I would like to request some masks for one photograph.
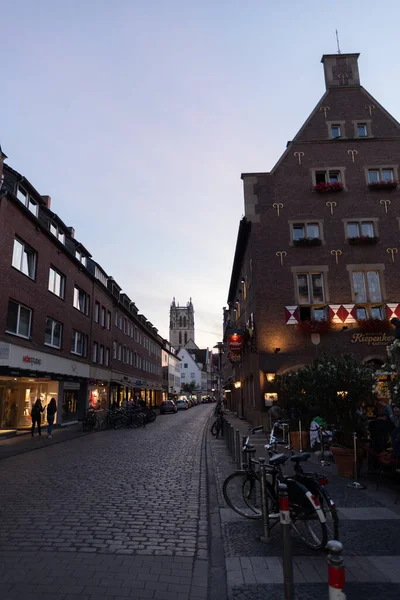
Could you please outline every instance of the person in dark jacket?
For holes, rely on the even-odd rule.
[[[51,439],[52,435],[51,435],[55,417],[55,415],[57,411],[57,405],[54,397],[53,397],[47,407],[47,420],[48,424],[47,433],[47,439]]]
[[[44,410],[43,406],[42,406],[40,398],[37,398],[32,408],[31,414],[32,420],[32,427],[31,434],[32,438],[34,436],[34,432],[35,424],[36,422],[37,425],[39,436],[41,436],[41,414]]]

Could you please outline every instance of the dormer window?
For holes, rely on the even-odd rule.
[[[17,191],[16,195],[20,202],[26,206],[33,215],[37,217],[38,213],[38,204],[28,193],[22,186],[18,185]]]
[[[80,262],[85,266],[86,266],[87,262],[86,256],[79,250],[76,250],[75,255],[75,256],[79,261]]]
[[[54,223],[50,223],[50,232],[63,244],[65,244],[65,236],[63,231],[57,227]]]

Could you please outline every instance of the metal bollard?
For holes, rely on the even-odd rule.
[[[246,436],[242,436],[241,439],[241,462],[242,468],[246,460],[246,456],[244,451],[243,450],[246,438]]]
[[[298,422],[299,428],[299,451],[302,452],[303,452],[302,441],[302,427],[301,420],[300,418]]]
[[[283,568],[284,590],[284,594],[285,600],[294,600],[293,566],[292,548],[291,529],[291,522],[289,508],[289,502],[286,484],[279,484],[279,498],[280,520],[283,544]]]
[[[238,429],[236,429],[236,434],[235,438],[236,444],[235,443],[236,461],[236,465],[238,470],[242,469],[241,452],[240,437],[240,433]]]
[[[229,428],[229,436],[230,440],[229,449],[231,455],[233,455],[234,447],[234,430],[232,425],[230,423]]]
[[[345,581],[344,566],[344,562],[341,554],[343,550],[343,545],[338,541],[328,541],[327,548],[329,552],[328,557],[328,573],[329,595],[329,600],[346,600],[346,596],[344,592]]]
[[[366,486],[365,486],[358,482],[358,467],[357,446],[357,434],[355,431],[353,434],[353,439],[354,459],[353,457],[354,465],[354,479],[353,483],[349,484],[348,483],[348,487],[356,489],[366,489]]]
[[[269,515],[268,503],[265,484],[266,478],[266,471],[265,458],[261,457],[258,459],[260,468],[260,476],[261,498],[262,511],[263,523],[263,536],[259,539],[262,541],[270,541]]]

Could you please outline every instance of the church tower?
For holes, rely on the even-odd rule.
[[[170,309],[170,321],[169,340],[172,346],[176,348],[180,347],[197,348],[195,341],[194,309],[191,297],[186,306],[181,306],[173,299]]]

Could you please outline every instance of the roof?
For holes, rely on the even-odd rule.
[[[251,229],[251,222],[246,219],[246,217],[243,217],[240,222],[239,227],[235,252],[233,264],[227,303],[233,302],[235,295],[237,284],[241,271],[243,258],[247,247],[247,244]]]

